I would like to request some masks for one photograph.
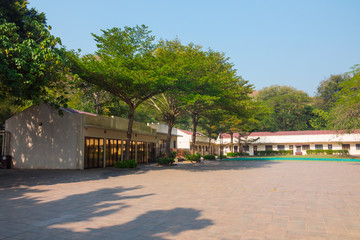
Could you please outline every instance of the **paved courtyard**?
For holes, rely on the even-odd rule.
[[[0,239],[154,239],[158,240],[167,239],[277,239],[360,239],[360,163],[339,162],[269,161],[239,162],[211,162],[196,164],[181,164],[171,167],[159,167],[148,165],[142,165],[139,170],[95,169],[81,171],[29,170],[0,170]]]

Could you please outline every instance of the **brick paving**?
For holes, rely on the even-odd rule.
[[[57,171],[53,170],[0,170],[0,239],[157,239],[277,239],[360,239],[360,163],[338,162],[271,161],[217,162],[195,164],[181,164],[171,167],[159,167],[152,165],[143,165],[137,170],[102,169]]]

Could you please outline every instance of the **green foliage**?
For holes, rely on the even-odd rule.
[[[68,56],[72,63],[72,70],[84,81],[92,84],[109,93],[126,104],[129,110],[127,116],[129,120],[127,135],[127,140],[125,154],[125,159],[129,159],[130,142],[132,135],[132,130],[135,114],[135,110],[144,102],[154,96],[167,90],[172,86],[173,78],[169,75],[168,66],[168,62],[164,62],[156,56],[156,44],[154,44],[154,37],[145,25],[133,27],[125,27],[122,29],[116,27],[106,30],[102,30],[102,35],[92,34],[97,44],[98,49],[95,54],[91,54],[80,57],[79,53],[73,52],[69,53]]]
[[[1,2],[0,8],[0,99],[2,100],[11,96],[17,99],[18,103],[23,103],[28,100],[38,103],[42,101],[51,103],[56,107],[66,105],[65,91],[65,87],[68,81],[65,76],[69,73],[66,65],[65,50],[61,46],[61,41],[49,33],[50,27],[46,25],[45,16],[43,13],[39,13],[34,9],[27,9],[27,2],[22,0],[16,1],[5,0]]]
[[[329,116],[328,112],[326,112],[320,109],[314,109],[312,113],[313,115],[313,116],[309,121],[309,123],[313,129],[318,130],[324,130],[328,129],[329,120]]]
[[[163,165],[170,165],[174,163],[174,158],[170,157],[166,158],[168,157],[164,157],[160,158],[156,158],[158,159],[156,160],[158,164]]]
[[[172,158],[176,158],[177,154],[177,152],[175,151],[171,151],[170,157]]]
[[[203,158],[205,160],[215,160],[215,158],[216,160],[215,155],[204,155]]]
[[[307,155],[349,155],[349,151],[347,149],[341,150],[329,150],[318,149],[314,150],[306,150]]]
[[[258,95],[256,96],[256,100],[262,102],[264,106],[268,108],[268,112],[267,116],[263,119],[262,124],[261,130],[272,131],[282,131],[301,130],[305,130],[312,129],[309,122],[312,116],[313,107],[311,104],[311,99],[305,92],[297,90],[291,87],[282,86],[272,86],[263,89],[259,91]]]
[[[249,154],[245,152],[232,152],[234,153],[230,152],[228,152],[225,154],[229,157],[245,156],[246,156],[250,155]]]
[[[137,164],[135,160],[134,160],[128,159],[130,160],[125,160],[124,162],[118,161],[115,163],[114,167],[117,168],[136,168],[137,166]]]
[[[226,155],[220,154],[219,159],[226,159],[228,157]]]
[[[337,95],[338,99],[334,106],[331,110],[329,116],[329,124],[331,128],[336,129],[345,130],[349,130],[360,129],[360,75],[360,65],[355,65],[353,68],[352,75],[353,75],[351,79],[343,82],[341,85],[342,89]]]
[[[187,161],[196,162],[200,162],[201,155],[198,153],[194,154],[187,154],[185,157],[185,158]]]
[[[262,156],[266,156],[283,155],[293,155],[293,150],[267,150],[263,151],[256,151],[256,154]]]
[[[335,104],[335,102],[339,99],[339,95],[337,93],[341,91],[342,87],[343,89],[342,83],[349,80],[350,76],[348,74],[344,74],[342,75],[331,75],[328,79],[321,82],[320,85],[317,90],[316,97],[316,106],[320,109],[327,112],[333,108]]]

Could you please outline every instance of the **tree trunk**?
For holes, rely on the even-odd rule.
[[[231,142],[230,147],[232,154],[234,152],[233,148],[234,150],[233,145],[233,132],[230,133],[231,138]]]
[[[171,137],[173,126],[173,124],[168,124],[168,130],[166,142],[166,153],[165,151],[166,157],[170,157],[171,153],[171,147],[170,149],[171,141]]]
[[[196,137],[196,132],[198,121],[198,117],[195,115],[192,116],[193,124],[193,132],[192,136],[191,151],[192,154],[195,154]]]
[[[239,132],[238,140],[238,144],[239,152],[243,152],[241,146],[241,137]]]
[[[212,154],[211,147],[211,138],[210,136],[209,138],[209,146],[208,151],[210,155]],[[211,134],[209,135],[211,136]]]
[[[94,99],[94,104],[95,112],[96,114],[100,114],[100,104],[99,95],[95,92],[93,93]]]
[[[128,116],[128,124],[127,137],[125,149],[125,153],[124,160],[129,160],[130,156],[130,144],[132,136],[132,130],[134,119],[135,108],[132,106],[130,106],[130,110]]]

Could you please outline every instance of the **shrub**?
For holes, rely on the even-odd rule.
[[[200,162],[200,157],[202,156],[198,153],[196,154],[187,154],[185,157],[185,158],[187,161],[196,162]]]
[[[239,156],[239,153],[237,152],[228,152],[227,151],[226,156],[230,157],[234,157]]]
[[[124,162],[118,161],[115,163],[114,167],[117,168],[136,168],[137,166],[137,164],[135,160],[125,160]]]
[[[228,157],[226,155],[220,154],[220,159],[226,159]]]
[[[163,157],[159,158],[156,159],[158,160],[156,160],[158,164],[163,165],[170,165],[174,163],[174,158],[170,157],[169,158]]]
[[[215,160],[215,155],[205,155],[202,157],[206,160]]]
[[[306,153],[309,155],[349,155],[349,153],[347,149],[341,150],[327,150],[317,149],[315,150],[306,150]]]
[[[175,157],[176,159],[177,153],[176,151],[172,151],[170,155],[170,157],[174,159]]]
[[[293,153],[293,151],[291,150],[277,150],[279,151],[271,150],[267,150],[263,151],[256,151],[257,155],[266,156],[283,155],[292,155]]]

